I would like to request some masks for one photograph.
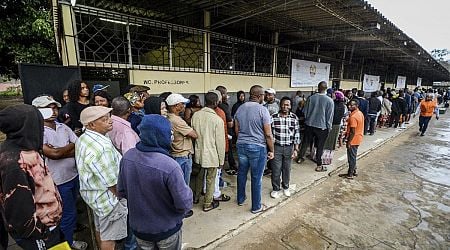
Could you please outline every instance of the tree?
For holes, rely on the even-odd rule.
[[[0,75],[16,78],[18,77],[18,63],[30,63],[53,64],[58,63],[58,59],[54,37],[53,25],[51,20],[50,1],[44,0],[4,0],[0,5]]]
[[[445,59],[449,54],[450,56],[450,51],[447,49],[435,49],[431,51],[431,55],[437,60],[441,62],[445,61]]]

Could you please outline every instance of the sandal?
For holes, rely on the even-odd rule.
[[[223,194],[222,195],[218,197],[213,199],[214,201],[218,201],[225,202],[229,201],[231,198],[230,196]]]
[[[206,212],[210,211],[218,207],[219,207],[219,203],[218,201],[214,201],[214,199],[212,203],[207,206],[205,206],[203,207],[203,211]]]
[[[225,171],[228,175],[237,175],[237,171],[233,169],[229,169]]]
[[[262,203],[260,209],[256,210],[252,210],[251,213],[256,214],[263,212],[266,210],[267,210],[267,206],[263,204]]]
[[[324,166],[317,166],[315,170],[315,171],[319,172],[323,172],[327,171],[327,168]]]

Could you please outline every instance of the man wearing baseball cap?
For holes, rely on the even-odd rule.
[[[100,249],[114,249],[116,240],[124,239],[127,235],[127,218],[128,210],[124,199],[119,201],[116,188],[118,178],[121,156],[114,146],[110,139],[105,135],[112,130],[112,120],[110,116],[111,108],[107,108],[102,106],[92,106],[84,109],[80,115],[80,120],[85,128],[85,132],[77,141],[75,145],[75,156],[80,178],[80,193],[82,198],[94,212],[94,222],[96,230],[96,236],[99,241]]]
[[[77,215],[76,201],[79,190],[79,184],[78,173],[74,157],[75,143],[78,138],[72,130],[65,124],[57,122],[58,110],[62,105],[50,96],[44,95],[36,98],[32,101],[32,105],[38,108],[44,119],[43,153],[52,177],[57,187],[63,202],[63,211],[60,226],[65,238],[73,249],[86,249],[88,245],[84,242],[80,241],[74,241],[73,238],[74,231],[76,227]]]
[[[194,152],[193,148],[192,139],[197,139],[197,133],[181,118],[180,113],[184,112],[185,108],[185,104],[189,102],[189,99],[184,98],[181,94],[173,93],[166,98],[166,102],[168,106],[168,119],[172,126],[173,136],[174,138],[171,145],[171,154],[174,158],[179,164],[183,172],[185,183],[189,186],[192,169],[192,155]],[[193,214],[192,209],[185,217],[189,217]]]

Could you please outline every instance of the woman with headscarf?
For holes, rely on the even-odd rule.
[[[244,103],[245,103],[245,92],[241,90],[237,92],[237,102],[232,106],[231,115],[233,118],[236,113],[239,107]]]
[[[322,159],[323,164],[331,164],[333,153],[336,148],[338,138],[340,131],[342,120],[346,111],[346,108],[344,103],[345,99],[344,94],[340,91],[335,91],[332,95],[334,102],[334,114],[332,124],[332,129],[329,134],[325,143],[323,156]]]
[[[167,117],[167,109],[166,104],[163,98],[155,96],[151,96],[144,101],[144,111],[146,115],[151,114],[156,114],[161,115],[165,117]]]

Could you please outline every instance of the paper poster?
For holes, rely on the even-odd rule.
[[[419,87],[423,85],[421,85],[422,81],[422,78],[418,77],[417,79],[417,83],[416,86]]]
[[[380,82],[380,76],[376,76],[372,75],[364,74],[363,83],[363,91],[366,92],[374,92],[380,90],[381,85]]]
[[[406,86],[406,77],[404,76],[399,76],[397,77],[397,81],[396,88],[399,89],[404,89]]]
[[[291,87],[306,87],[317,86],[319,82],[324,81],[328,84],[330,72],[330,64],[325,63],[321,63],[310,61],[300,60],[296,59],[292,59],[291,80]]]

